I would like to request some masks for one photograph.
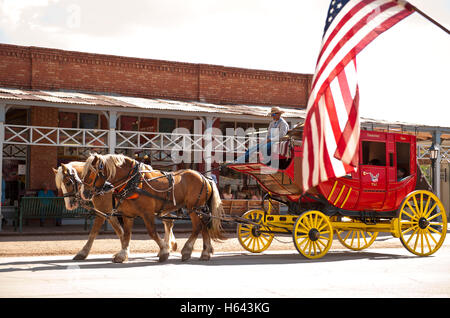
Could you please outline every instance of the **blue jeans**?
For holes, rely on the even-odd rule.
[[[268,164],[266,163],[270,162],[271,154],[272,142],[267,142],[269,143],[262,144],[258,144],[255,146],[248,149],[244,155],[237,158],[236,163],[245,163],[249,162],[250,156],[251,154],[260,150],[260,148],[261,148],[263,156],[263,163]],[[253,159],[252,162],[254,162]],[[258,161],[257,159],[256,162]]]

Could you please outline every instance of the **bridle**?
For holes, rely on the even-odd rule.
[[[106,184],[110,187],[112,185],[107,181],[107,177],[103,174],[104,167],[104,163],[100,160],[97,168],[95,168],[91,165],[89,168],[88,174],[84,177],[82,181],[80,180],[82,184],[89,187],[94,189],[94,195],[104,193]],[[104,181],[101,187],[96,186],[96,185],[98,178],[102,178]]]
[[[62,197],[75,197],[76,200],[81,200],[81,197],[79,192],[79,188],[82,183],[81,179],[78,176],[73,170],[69,169],[68,168],[68,173],[67,175],[63,172],[62,172],[64,177],[63,181],[66,186],[72,185],[73,190],[71,192],[63,193]],[[68,182],[64,182],[64,180],[66,176],[67,176],[69,181]]]

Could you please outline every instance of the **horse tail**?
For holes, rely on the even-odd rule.
[[[212,217],[210,229],[208,230],[212,240],[216,241],[220,241],[225,239],[223,233],[223,229],[221,220],[222,220],[225,214],[219,191],[215,182],[213,180],[209,181],[210,186],[211,184],[212,192],[211,197],[209,201],[210,203],[209,205]]]

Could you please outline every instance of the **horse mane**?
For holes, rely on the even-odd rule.
[[[95,168],[92,165],[93,160],[96,158],[102,162],[105,168],[106,173],[106,177],[108,181],[115,177],[116,173],[116,167],[120,167],[124,164],[127,159],[131,161],[131,159],[121,154],[111,154],[103,155],[95,153],[89,156],[85,163],[81,177],[84,178],[90,170]]]
[[[61,185],[63,181],[62,165],[57,168],[57,173],[55,175],[55,183],[57,187],[57,189],[61,189]]]

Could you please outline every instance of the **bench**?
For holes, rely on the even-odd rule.
[[[22,232],[22,228],[23,220],[30,219],[50,219],[48,218],[62,219],[69,218],[74,219],[85,218],[84,229],[87,230],[87,219],[93,217],[92,212],[80,207],[71,211],[65,208],[64,198],[60,197],[22,197],[19,204],[18,222],[19,226],[19,232]]]

